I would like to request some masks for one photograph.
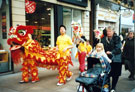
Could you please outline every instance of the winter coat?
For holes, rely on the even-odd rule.
[[[125,45],[123,51],[123,59],[129,60],[130,61],[134,61],[135,60],[134,53],[134,40],[135,42],[134,38],[132,39],[130,39],[128,38],[125,43]]]
[[[112,59],[113,62],[116,62],[121,63],[121,48],[122,44],[119,36],[114,35],[110,41],[107,40],[107,37],[103,37],[101,40],[101,41],[104,45],[105,52],[108,51],[109,51],[113,54],[107,56],[111,59]]]

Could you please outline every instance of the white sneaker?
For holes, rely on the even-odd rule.
[[[59,83],[58,81],[57,86],[61,86],[65,84],[63,83]]]
[[[22,80],[18,82],[21,84],[25,83],[29,83]]]
[[[70,81],[72,78],[73,74],[72,72],[72,76],[71,76],[65,80]]]
[[[39,81],[37,81],[32,81],[32,83],[35,83]]]

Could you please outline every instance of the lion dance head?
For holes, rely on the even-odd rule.
[[[9,30],[8,36],[9,34],[9,39],[7,41],[8,44],[12,46],[10,47],[11,53],[11,55],[13,60],[15,64],[17,64],[21,62],[21,57],[22,59],[24,50],[22,46],[29,38],[30,40],[30,34],[34,33],[33,32],[33,29],[31,27],[27,26],[19,25],[20,26],[13,27],[12,26]]]

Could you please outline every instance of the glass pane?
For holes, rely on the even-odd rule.
[[[12,59],[8,58],[10,54],[8,53],[10,52],[9,49],[9,45],[7,44],[8,34],[6,34],[10,31],[8,31],[10,26],[10,12],[9,7],[10,9],[9,2],[8,0],[7,1],[7,2],[4,0],[2,0],[0,3],[0,74],[6,72],[13,70],[12,69],[11,60]]]
[[[79,10],[73,9],[73,20],[71,20],[79,23],[82,25],[82,12]],[[77,50],[76,46],[74,46],[74,48],[72,50],[73,59],[76,60],[75,58]]]
[[[71,9],[67,8],[63,8],[63,23],[66,27],[67,29],[66,34],[71,37],[72,37],[71,23],[72,19],[72,13]]]
[[[50,46],[51,44],[51,22],[50,24],[51,18],[51,7],[52,7],[49,3],[41,2],[36,2],[36,11],[34,13],[30,14],[26,14],[26,25],[31,26],[32,26],[34,30],[34,34],[32,35],[33,39],[38,41],[42,47],[45,46]]]
[[[74,8],[73,13],[73,21],[77,22],[81,24],[82,24],[82,12],[79,10],[75,10]]]

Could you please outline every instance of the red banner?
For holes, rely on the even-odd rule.
[[[36,9],[36,3],[33,1],[25,0],[25,7],[26,13],[34,13]]]

